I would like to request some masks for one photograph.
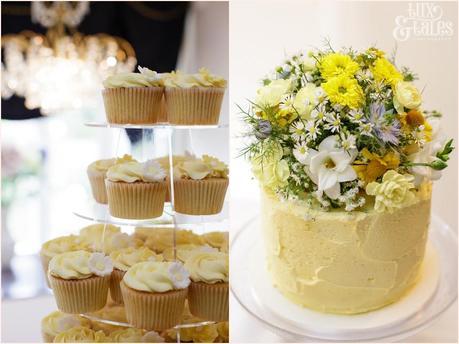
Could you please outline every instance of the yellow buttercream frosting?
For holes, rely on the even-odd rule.
[[[104,240],[103,245],[103,253],[110,254],[111,252],[126,248],[138,248],[142,246],[142,241],[134,237],[134,236],[123,233],[120,232],[112,235],[108,235]]]
[[[161,261],[163,260],[162,256],[157,254],[153,251],[146,247],[135,248],[133,247],[126,248],[114,251],[109,255],[113,262],[114,267],[118,269],[123,271],[127,271],[130,267],[137,263],[145,261]]]
[[[176,284],[175,275],[171,269],[174,265],[175,267],[177,263],[146,261],[148,262],[141,262],[134,265],[128,269],[123,278],[124,283],[129,287],[136,290],[150,292],[165,292],[177,289],[184,289],[182,288],[177,288]]]
[[[55,337],[54,342],[57,343],[93,343],[106,342],[106,335],[101,331],[95,331],[86,327],[75,327],[59,334]]]
[[[207,244],[212,247],[217,248],[223,252],[228,252],[229,244],[229,232],[216,231],[215,232],[211,232],[203,234],[202,237]]]
[[[132,183],[137,181],[148,182],[160,182],[164,181],[166,177],[166,173],[159,163],[153,160],[142,163],[136,162],[128,162],[114,165],[108,169],[107,174],[107,179],[111,181],[117,182],[119,181],[123,182]]]
[[[107,224],[93,224],[95,225],[90,225],[81,229],[79,233],[79,237],[81,241],[91,247],[92,251],[103,251],[104,247],[103,243],[111,237],[117,234],[121,233],[119,227],[113,225]]]
[[[137,227],[135,230],[135,235],[138,236],[143,237],[145,241],[144,244],[156,252],[161,253],[168,248],[173,246],[174,241],[173,232],[173,228],[155,228],[153,231],[151,228],[147,228]],[[198,235],[189,230],[179,229],[175,229],[175,239],[176,245],[183,245],[188,244],[197,245],[201,245],[204,243],[202,238]]]
[[[296,304],[324,312],[348,314],[355,314],[377,309],[398,300],[416,283],[421,264],[423,260],[430,218],[431,184],[423,184],[415,194],[415,200],[409,205],[390,213],[386,212],[377,212],[371,207],[362,211],[345,212],[340,210],[325,212],[312,209],[303,204],[291,202],[282,202],[274,195],[265,191],[262,196],[262,226],[264,234],[268,268],[274,285],[279,291]]]
[[[89,169],[94,170],[101,172],[106,172],[112,165],[128,162],[132,162],[137,160],[133,159],[131,155],[125,154],[124,156],[119,158],[103,159],[95,161],[88,166]]]
[[[185,268],[189,271],[192,281],[197,282],[203,282],[211,284],[221,282],[228,282],[229,278],[229,260],[227,254],[219,252],[208,252],[194,251],[186,261],[185,264]]]
[[[217,249],[206,245],[200,245],[187,244],[183,245],[176,245],[176,257],[178,261],[184,262],[196,251],[204,252],[208,252],[217,251]],[[174,254],[174,247],[170,247],[163,251],[163,256],[166,261],[175,261]]]
[[[91,253],[87,251],[76,251],[59,254],[53,257],[50,262],[48,270],[50,275],[64,279],[83,279],[88,278],[94,275],[89,266],[89,261],[91,257]]]
[[[50,336],[55,336],[63,332],[75,327],[84,327],[91,328],[91,323],[89,320],[77,315],[73,314],[68,314],[58,311],[54,311],[43,318],[41,322],[41,326],[42,332]]]
[[[109,338],[109,342],[122,343],[159,343],[164,342],[164,338],[160,336],[157,332],[153,331],[148,332],[144,330],[135,328],[127,328],[121,329],[115,331],[111,333]]]
[[[89,314],[96,317],[96,318],[100,318],[117,322],[126,323],[127,321],[126,315],[125,311],[124,306],[116,305],[106,306],[100,310]],[[97,321],[92,321],[92,328],[96,331],[101,330],[108,334],[120,329],[124,329],[125,327],[118,326],[104,323]]]
[[[174,178],[179,179],[187,179],[200,180],[208,178],[227,178],[229,171],[227,165],[223,162],[213,157],[204,154],[202,158],[193,158],[187,159],[178,163],[174,167]]]
[[[115,75],[107,77],[103,82],[103,86],[106,88],[118,88],[141,87],[160,87],[164,84],[161,78],[153,78],[147,75],[139,73],[120,73]]]
[[[222,88],[226,87],[226,80],[219,76],[211,74],[207,68],[201,68],[198,73],[192,74],[186,74],[179,71],[174,71],[165,75],[164,80],[164,85],[167,87],[187,88],[198,87],[211,87]]]
[[[64,236],[53,239],[48,241],[43,244],[40,253],[47,258],[51,258],[58,254],[71,251],[83,250],[88,249],[88,244],[82,240],[78,236],[72,235],[67,235],[69,236]]]

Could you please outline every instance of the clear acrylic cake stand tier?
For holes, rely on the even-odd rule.
[[[181,125],[161,124],[163,123],[148,125],[114,124],[103,122],[91,122],[84,125],[91,127],[126,129],[141,129],[163,130],[167,131],[169,167],[168,175],[169,174],[171,201],[165,204],[165,208],[162,216],[154,219],[136,220],[132,220],[117,218],[110,215],[108,209],[107,205],[99,204],[93,200],[77,205],[73,214],[87,220],[101,223],[127,226],[146,227],[154,228],[163,227],[170,227],[174,229],[173,234],[174,257],[177,259],[175,250],[176,242],[176,235],[175,230],[179,226],[192,225],[196,225],[202,229],[209,225],[214,226],[217,224],[226,224],[228,217],[228,206],[226,202],[223,209],[219,214],[203,216],[195,216],[182,214],[175,212],[174,207],[173,162],[173,146],[172,137],[174,130],[188,130],[189,148],[193,155],[193,148],[191,131],[195,130],[228,128],[228,125]],[[82,314],[80,315],[91,320],[111,325],[127,327],[133,327],[130,324],[106,319],[89,314]],[[172,328],[177,329],[197,327],[214,324],[215,321],[204,321],[193,323],[178,324]],[[118,156],[118,151],[121,131],[120,129],[118,137],[116,151],[116,156]],[[177,342],[180,343],[180,331],[177,331]],[[142,135],[142,146],[146,145],[143,134]],[[153,157],[146,157],[144,155],[142,160],[146,160]]]
[[[379,342],[398,341],[413,335],[427,327],[451,306],[457,298],[457,282],[458,274],[457,258],[458,254],[457,235],[439,217],[433,216],[430,227],[428,248],[422,277],[418,286],[398,302],[379,310],[356,316],[334,315],[317,312],[302,308],[290,302],[275,289],[270,282],[266,269],[262,236],[259,226],[258,218],[254,218],[241,228],[237,235],[233,238],[230,251],[231,266],[239,267],[231,270],[231,291],[238,302],[252,317],[273,332],[290,342]]]

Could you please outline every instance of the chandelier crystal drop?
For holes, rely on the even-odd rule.
[[[89,3],[77,2],[32,2],[32,16],[33,20],[48,28],[47,34],[43,35],[29,31],[24,31],[19,34],[2,35],[1,92],[2,98],[7,99],[15,94],[25,98],[25,106],[29,109],[39,108],[42,114],[50,115],[65,111],[81,109],[95,108],[100,100],[99,96],[102,80],[112,74],[133,71],[137,62],[132,46],[124,39],[103,34],[85,36],[75,30],[89,10]]]

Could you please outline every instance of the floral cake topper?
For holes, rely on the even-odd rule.
[[[425,181],[439,179],[453,149],[452,140],[447,140],[439,127],[440,112],[423,110],[421,93],[412,83],[417,77],[407,68],[397,68],[393,59],[388,58],[382,50],[372,47],[363,52],[357,52],[351,49],[336,51],[328,44],[327,48],[293,56],[264,80],[248,110],[241,109],[249,129],[247,135],[251,140],[242,152],[251,159],[253,173],[263,186],[285,199],[306,201],[311,205],[325,209],[340,208],[350,211],[364,207],[373,198],[375,211],[392,211],[413,202],[415,190]]]

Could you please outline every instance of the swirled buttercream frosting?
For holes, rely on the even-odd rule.
[[[114,251],[109,255],[113,261],[114,267],[119,270],[126,271],[132,266],[140,262],[149,261],[163,261],[162,256],[157,254],[153,251],[146,247],[135,248],[133,247],[126,248]]]
[[[211,284],[221,282],[228,282],[229,278],[229,262],[227,254],[219,252],[198,252],[193,253],[185,262],[185,267],[190,273],[192,281],[197,282],[203,282]]]
[[[129,162],[115,165],[109,168],[107,172],[107,179],[114,182],[124,182],[131,183],[139,181],[144,182],[160,182],[164,181],[166,177],[166,173],[159,163],[153,160],[150,160],[143,163],[135,162]]]
[[[56,277],[64,279],[84,279],[93,276],[105,276],[110,274],[112,270],[111,260],[107,257],[100,253],[93,253],[81,250],[80,251],[66,252],[55,256],[50,260],[48,271],[50,275]]]

